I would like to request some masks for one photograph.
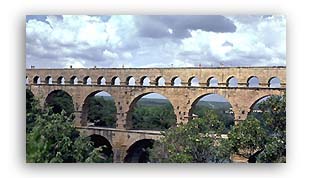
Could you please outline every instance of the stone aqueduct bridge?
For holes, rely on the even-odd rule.
[[[84,68],[52,69],[26,69],[27,88],[39,99],[43,106],[51,91],[62,90],[68,93],[72,98],[74,104],[76,119],[75,123],[77,127],[83,134],[90,135],[95,134],[103,136],[109,141],[112,146],[114,154],[114,162],[122,162],[126,155],[129,147],[137,141],[144,139],[159,139],[160,133],[156,131],[139,131],[131,130],[132,126],[131,121],[131,114],[136,102],[142,97],[151,93],[157,93],[166,97],[171,103],[174,109],[176,116],[177,123],[186,123],[192,117],[192,109],[201,98],[209,94],[219,94],[228,100],[232,107],[236,124],[241,121],[245,120],[250,110],[255,103],[264,97],[271,95],[283,95],[286,91],[286,67],[280,66],[275,67],[234,67],[196,68]],[[109,93],[114,99],[117,111],[117,121],[115,129],[100,128],[87,126],[87,107],[89,98],[102,91]],[[270,81],[274,78],[280,79],[280,88],[269,88]],[[249,80],[253,77],[256,77],[260,84],[256,87],[248,87]],[[238,80],[236,87],[229,87],[229,80],[234,77]],[[199,86],[191,86],[191,80],[195,77],[199,80]],[[181,80],[181,86],[174,86],[174,81],[178,76]],[[212,77],[218,80],[217,86],[210,86]],[[135,85],[131,86],[129,81],[132,76],[135,80]],[[142,85],[148,77],[150,82],[148,86]],[[164,86],[159,86],[162,79],[165,81]],[[117,76],[120,80],[120,84],[116,85]]]

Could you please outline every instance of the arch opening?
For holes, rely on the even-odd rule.
[[[85,85],[91,85],[92,84],[92,80],[91,77],[87,76],[85,78],[84,76],[83,83]]]
[[[174,112],[174,109],[170,101],[164,96],[157,93],[145,93],[135,98],[130,105],[129,111],[127,117],[127,121],[132,124],[132,129],[141,130],[165,130],[171,127],[176,126],[176,116]]]
[[[143,86],[150,86],[150,79],[146,76],[145,76],[141,78],[140,85]]]
[[[281,88],[281,86],[280,79],[276,77],[272,77],[269,81],[269,88]]]
[[[195,76],[193,77],[191,77],[188,82],[188,86],[200,86],[199,81],[199,79]]]
[[[156,86],[165,86],[165,79],[164,78],[160,76],[160,78],[159,76],[156,80]]]
[[[87,96],[84,102],[82,109],[82,115],[83,125],[94,126],[100,127],[115,128],[117,119],[116,117],[117,113],[116,106],[114,99],[110,94],[104,91],[95,91]]]
[[[127,151],[127,154],[124,160],[125,163],[146,163],[150,162],[149,154],[148,149],[149,149],[153,148],[154,140],[150,139],[144,139],[137,141],[131,145]]]
[[[65,78],[62,76],[61,76],[57,79],[57,83],[63,85],[65,84]]]
[[[48,84],[52,84],[52,77],[51,76],[47,76],[45,80],[45,83]]]
[[[51,92],[50,92],[46,98],[45,102],[45,106],[47,107],[51,107],[53,113],[60,113],[64,110],[65,111],[65,115],[69,116],[74,113],[74,106],[72,97],[66,91],[60,90],[55,90]]]
[[[112,78],[111,85],[120,85],[120,81],[121,81],[119,77],[117,76],[116,76]]]
[[[189,112],[189,119],[204,118],[215,118],[219,120],[223,123],[225,127],[223,131],[223,133],[227,133],[231,128],[234,124],[234,113],[232,109],[232,106],[227,99],[220,95],[216,94],[209,93],[200,96],[192,103],[191,108]]]
[[[102,76],[97,79],[97,84],[100,85],[106,85],[106,79]]]
[[[72,76],[70,80],[70,84],[75,85],[79,84],[78,83],[78,78],[76,76]]]
[[[254,76],[253,76],[249,78],[247,82],[247,86],[251,88],[255,88],[259,87],[259,81],[258,77]]]
[[[97,148],[101,147],[102,149],[99,156],[101,160],[100,162],[108,163],[112,163],[113,161],[113,155],[112,146],[110,142],[104,137],[100,135],[94,134],[90,136],[89,135],[91,143],[92,142],[94,147]]]
[[[33,83],[36,84],[41,84],[41,81],[39,76],[35,76],[33,79]]]
[[[233,76],[231,77],[227,80],[227,86],[230,87],[238,87],[238,80]]]
[[[171,85],[174,86],[182,86],[182,79],[181,81],[180,77],[177,76],[175,77],[171,80]]]
[[[135,78],[133,76],[129,76],[127,79],[127,85],[130,86],[135,86],[136,85],[135,82]]]
[[[209,88],[210,87],[218,87],[218,81],[216,77],[210,77],[207,82]]]

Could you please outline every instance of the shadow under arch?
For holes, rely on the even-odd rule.
[[[58,89],[50,92],[45,99],[44,106],[47,107],[52,107],[52,112],[55,113],[61,113],[62,109],[63,110],[65,111],[67,116],[72,115],[70,114],[74,113],[74,104],[72,96],[67,91],[59,89]]]
[[[115,100],[115,98],[108,92],[104,90],[98,90],[91,92],[84,100],[82,107],[81,121],[81,125],[86,126],[87,126],[91,125],[103,127],[114,128],[116,127],[117,115],[117,106]],[[104,116],[102,117],[95,115],[92,119],[93,122],[88,122],[89,120],[89,116],[90,106],[92,105],[96,105],[91,107],[98,107],[94,109],[102,110],[100,109],[103,109],[104,113],[103,111]],[[95,98],[92,102],[92,100],[96,95],[102,93],[104,94],[102,102],[99,95],[99,102],[97,102]],[[105,109],[109,109],[107,111],[107,113]],[[106,99],[105,95],[106,96],[108,97]],[[106,119],[110,119],[109,121]],[[97,103],[101,102],[100,103],[100,104]]]
[[[150,162],[148,149],[154,148],[153,147],[153,143],[154,145],[155,140],[151,139],[140,139],[142,140],[137,140],[133,143],[131,145],[127,150],[127,154],[124,159],[124,162],[127,163],[145,163]]]
[[[93,134],[89,136],[88,136],[93,144],[94,148],[97,148],[102,147],[102,150],[100,152],[100,157],[103,161],[104,162],[113,162],[113,157],[114,155],[111,142],[106,138],[103,136],[97,134]]]
[[[174,111],[174,106],[170,100],[167,96],[161,93],[150,91],[152,92],[146,92],[141,94],[137,96],[133,99],[130,102],[129,109],[127,113],[126,122],[127,123],[126,126],[127,129],[141,129],[136,127],[132,124],[136,124],[134,123],[133,122],[133,114],[137,104],[141,98],[142,99],[145,96],[152,94],[154,94],[161,95],[164,99],[168,101],[169,106],[167,107],[170,107],[171,111],[174,116],[175,122],[174,126],[175,126],[177,121],[177,117]],[[149,130],[151,130],[150,128]]]

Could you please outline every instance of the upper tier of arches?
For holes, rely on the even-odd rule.
[[[26,69],[26,84],[40,84],[53,85],[57,84],[66,85],[109,85],[132,86],[166,86],[183,87],[187,86],[192,87],[229,87],[233,88],[240,87],[248,87],[255,88],[259,87],[264,88],[286,88],[286,67],[273,67],[271,68],[267,67],[261,68],[254,67],[256,68],[236,68],[214,69],[169,69],[123,69],[61,69]]]

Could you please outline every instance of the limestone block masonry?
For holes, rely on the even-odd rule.
[[[266,96],[275,95],[283,95],[286,91],[286,66],[276,66],[274,67],[239,67],[189,68],[86,68],[42,69],[26,69],[26,85],[39,100],[42,106],[51,92],[58,90],[62,90],[68,93],[72,98],[75,109],[76,120],[75,123],[77,127],[83,134],[90,135],[89,133],[98,134],[109,140],[113,148],[114,154],[114,162],[122,162],[125,156],[127,150],[134,142],[140,139],[160,139],[160,133],[155,133],[152,131],[133,132],[131,118],[131,114],[137,101],[142,97],[151,93],[157,93],[166,97],[171,103],[174,109],[177,123],[186,123],[191,119],[193,106],[195,106],[199,99],[209,94],[219,94],[228,100],[232,107],[234,114],[235,124],[245,120],[250,110],[255,103]],[[87,127],[87,107],[90,97],[102,91],[109,93],[114,99],[117,111],[117,117],[116,129],[107,130],[103,129]],[[259,84],[255,87],[249,87],[249,79],[256,78]],[[271,79],[279,79],[279,87],[270,87]],[[231,87],[228,82],[234,77],[237,79],[237,86]],[[209,84],[211,78],[218,79],[217,86],[211,87]],[[191,86],[191,80],[195,77],[199,80],[199,86]],[[173,80],[178,77],[181,79],[181,86],[174,86]],[[160,78],[165,79],[165,86],[159,86]],[[135,85],[129,83],[130,78],[135,79]],[[149,85],[143,83],[148,77]],[[116,82],[119,77],[120,83]]]

